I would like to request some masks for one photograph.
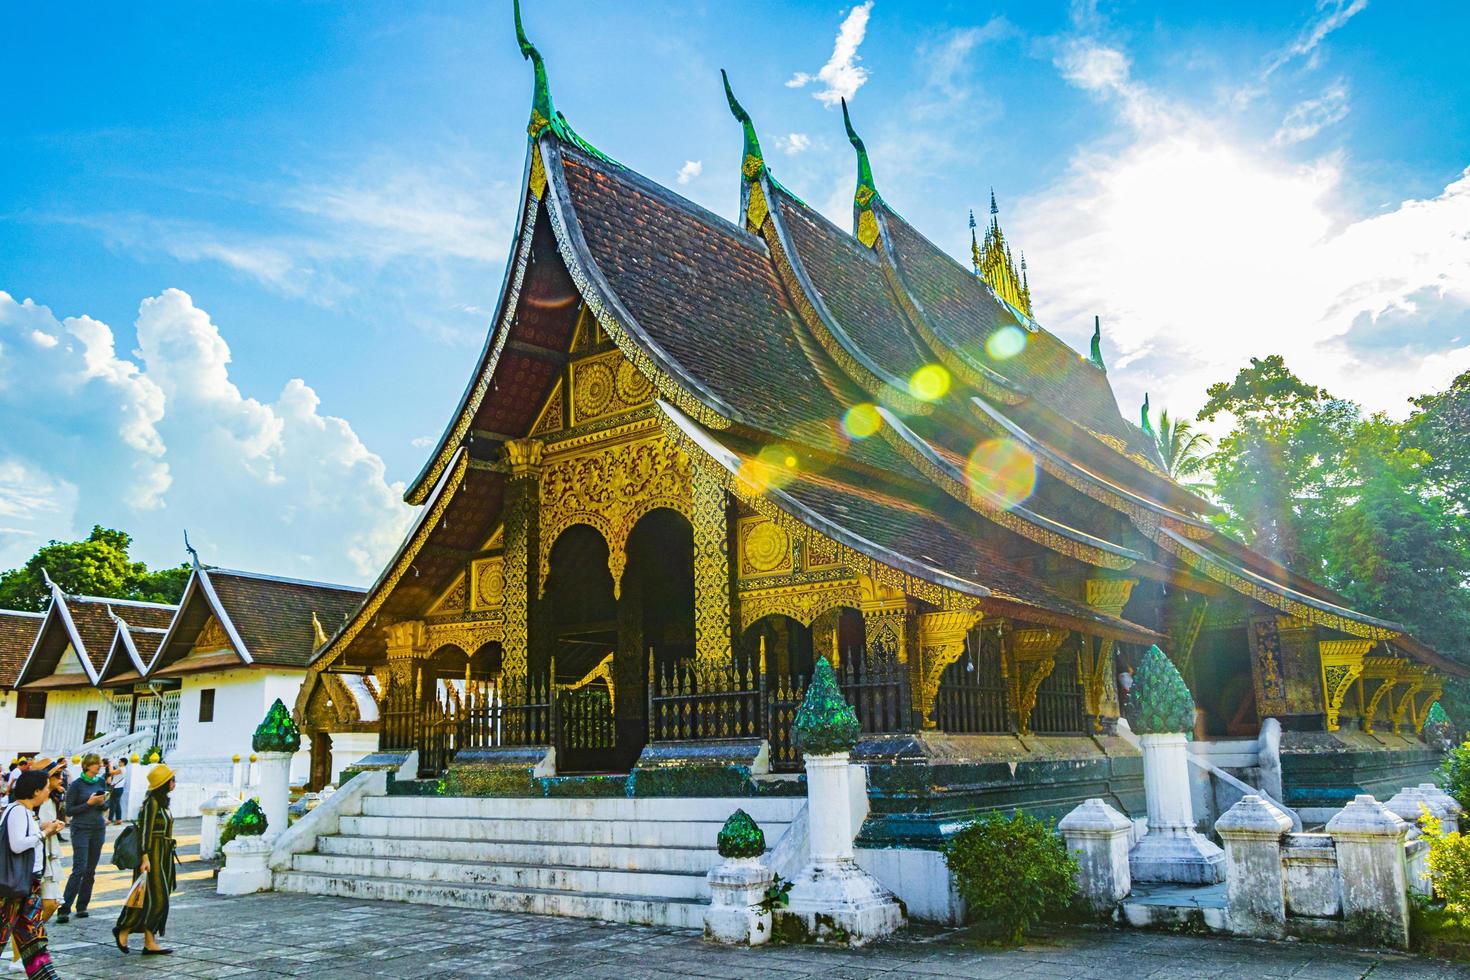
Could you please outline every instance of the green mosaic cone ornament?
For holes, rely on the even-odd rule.
[[[264,719],[253,735],[252,747],[255,752],[297,752],[301,745],[301,733],[284,704],[278,697],[268,711]]]
[[[1432,744],[1439,742],[1452,743],[1456,740],[1456,733],[1450,718],[1439,702],[1435,701],[1426,714],[1423,730],[1426,741]]]
[[[268,825],[267,819],[257,799],[251,798],[243,803],[231,817],[228,826],[234,830],[233,838],[264,835]]]
[[[793,726],[798,749],[805,754],[826,755],[847,752],[855,745],[861,729],[853,709],[845,700],[837,684],[833,668],[825,656],[818,660]]]
[[[1129,724],[1135,734],[1192,733],[1195,719],[1195,704],[1185,682],[1172,662],[1156,644],[1148,650],[1136,674],[1125,711]]]
[[[717,846],[719,854],[726,858],[758,858],[765,852],[765,838],[763,832],[752,818],[742,809],[737,809],[724,824],[717,837]]]

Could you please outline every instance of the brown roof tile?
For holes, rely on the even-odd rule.
[[[16,680],[42,623],[42,614],[0,609],[0,687],[10,687]]]
[[[365,590],[359,588],[276,578],[253,573],[211,568],[206,572],[224,608],[246,646],[249,656],[258,664],[304,668],[310,663],[316,644],[312,620],[313,612],[329,636],[363,601]]]

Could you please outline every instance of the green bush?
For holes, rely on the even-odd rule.
[[[1020,944],[1027,931],[1046,918],[1066,912],[1073,903],[1077,862],[1051,824],[1017,811],[1009,816],[998,813],[986,814],[964,827],[946,843],[945,855],[971,919],[993,925],[1009,943]]]
[[[1439,772],[1440,786],[1463,807],[1470,811],[1470,739],[1447,754]]]
[[[1470,839],[1457,832],[1445,834],[1440,821],[1422,806],[1423,814],[1421,818],[1424,838],[1430,843],[1427,863],[1436,895],[1443,901],[1446,912],[1460,916],[1470,914]]]

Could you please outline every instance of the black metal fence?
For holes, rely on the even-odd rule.
[[[1040,734],[1083,734],[1087,732],[1084,691],[1079,684],[1079,672],[1076,654],[1072,651],[1059,651],[1056,656],[1055,667],[1038,688],[1036,704],[1031,717],[1031,731]]]
[[[649,741],[673,741],[726,738],[758,737],[764,728],[761,707],[765,691],[765,677],[753,665],[721,665],[681,660],[650,666],[648,690]]]
[[[1013,731],[1006,680],[1002,670],[999,650],[990,644],[979,645],[968,642],[965,653],[942,673],[934,710],[934,720],[941,731],[959,734],[990,734],[1005,733]]]

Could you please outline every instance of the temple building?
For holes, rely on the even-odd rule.
[[[12,610],[0,610],[0,758],[4,763],[22,754],[33,754],[39,751],[46,706],[45,692],[21,694],[12,689],[39,630],[44,616],[40,613]]]
[[[934,848],[962,817],[995,806],[1059,814],[1090,795],[1142,813],[1139,751],[1119,733],[1119,674],[1155,643],[1179,666],[1199,706],[1198,753],[1272,785],[1288,805],[1308,810],[1415,782],[1438,760],[1417,736],[1447,674],[1465,674],[1460,662],[1220,533],[1212,505],[1166,475],[1151,436],[1119,413],[1096,337],[1092,357],[1079,355],[1034,319],[1028,273],[993,215],[967,267],[936,246],[884,199],[864,145],[843,109],[857,169],[851,228],[834,225],[773,176],[753,122],[726,81],[728,104],[744,136],[735,220],[709,212],[588,145],[554,107],[541,54],[520,34],[535,79],[515,241],[489,335],[454,414],[406,496],[420,516],[377,581],[316,655],[295,712],[309,737],[331,731],[348,682],[375,693],[382,750],[416,753],[428,792],[647,795],[777,793],[801,772],[790,723],[817,658],[828,657],[865,730],[854,759],[867,764],[870,807],[864,841]],[[499,779],[498,761],[535,757],[535,778]],[[1282,736],[1257,752],[1267,718]]]
[[[0,613],[0,670],[9,656],[16,662],[6,685],[26,725],[9,733],[14,751],[55,756],[95,750],[105,755],[142,755],[156,746],[178,776],[172,805],[179,814],[195,814],[201,801],[232,786],[235,760],[249,756],[252,733],[274,700],[295,704],[313,654],[327,639],[325,623],[339,625],[364,599],[360,588],[294,580],[204,565],[196,557],[179,606],[70,594],[53,583],[45,614]],[[342,768],[375,749],[378,734],[365,730],[362,713],[376,722],[376,701],[359,677],[335,682],[341,723],[319,733],[317,746],[305,741],[291,773],[297,783],[334,781]],[[313,761],[327,766],[334,732],[336,770],[311,771]]]

